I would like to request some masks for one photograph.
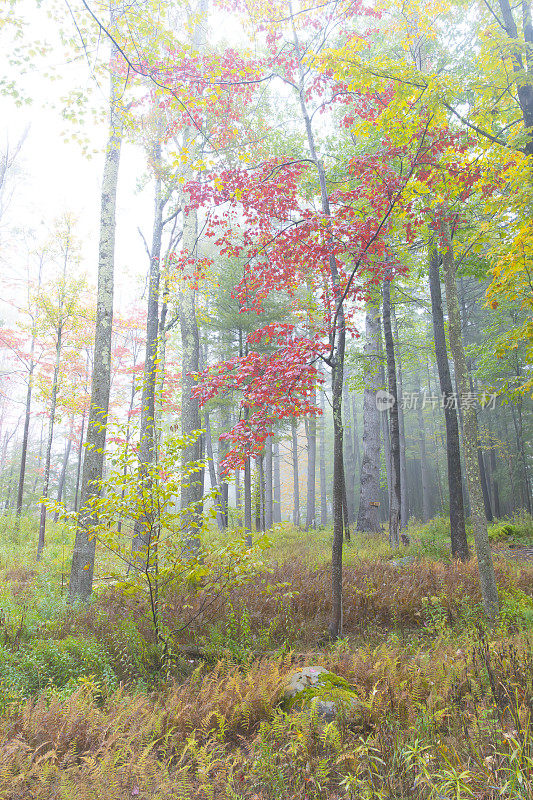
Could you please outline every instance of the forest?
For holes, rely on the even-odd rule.
[[[2,43],[0,187],[0,800],[467,800],[533,800],[533,25],[529,0],[441,0],[433,4],[376,0],[133,0],[0,0],[0,39]]]

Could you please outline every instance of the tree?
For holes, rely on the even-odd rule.
[[[447,351],[439,272],[440,258],[438,251],[432,247],[429,257],[429,281],[431,296],[432,316],[435,350],[444,410],[446,430],[446,445],[450,514],[450,523],[452,556],[466,561],[470,555],[466,536],[463,501],[462,476],[459,431],[455,399],[450,372]]]
[[[380,413],[378,409],[377,394],[381,384],[378,360],[381,336],[379,310],[375,303],[368,301],[365,318],[364,375],[363,428],[363,451],[360,478],[360,493],[357,530],[363,532],[376,532],[380,531],[379,512],[380,466]]]
[[[470,500],[471,512],[484,610],[490,619],[494,619],[499,613],[499,602],[495,575],[483,506],[483,500],[480,483],[478,455],[478,446],[479,440],[475,405],[472,401],[468,372],[462,337],[459,303],[456,281],[456,267],[448,220],[441,216],[441,229],[443,240],[442,260],[448,312],[449,337],[456,378],[459,390],[463,419],[463,449]]]
[[[73,234],[73,221],[66,217],[60,221],[53,246],[57,247],[57,256],[62,259],[61,270],[53,283],[49,282],[42,287],[36,299],[41,332],[50,337],[53,350],[53,360],[50,396],[48,436],[45,451],[44,473],[37,553],[37,560],[41,557],[45,542],[46,517],[49,488],[53,439],[56,414],[61,357],[70,330],[76,325],[82,325],[80,300],[85,286],[84,280],[70,277],[69,272],[73,272],[73,263],[79,265],[78,247]]]
[[[382,292],[383,300],[383,322],[386,358],[389,397],[390,453],[391,477],[389,499],[389,541],[393,547],[398,547],[400,543],[401,508],[400,447],[400,435],[396,368],[391,319],[390,280],[387,274],[384,279]]]
[[[109,126],[102,181],[96,322],[90,408],[87,429],[80,504],[80,524],[77,530],[73,552],[68,596],[71,600],[88,598],[92,591],[96,541],[90,534],[90,522],[97,522],[92,510],[103,474],[110,387],[112,338],[116,202],[123,124],[120,106],[121,91],[119,78],[111,66],[109,74]],[[112,30],[121,11],[115,0],[110,1],[110,25]],[[112,41],[110,47],[110,65],[119,58],[117,44]]]

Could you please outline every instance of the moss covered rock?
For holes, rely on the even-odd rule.
[[[311,666],[296,670],[289,675],[283,695],[282,704],[285,710],[302,710],[315,704],[319,715],[329,721],[341,716],[354,725],[364,727],[369,721],[369,711],[363,702],[358,698],[354,688],[343,678],[320,666]]]

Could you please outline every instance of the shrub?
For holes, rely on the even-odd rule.
[[[109,663],[104,649],[98,641],[70,636],[62,640],[33,641],[14,652],[0,646],[0,672],[4,677],[4,681],[14,690],[25,696],[37,693],[47,687],[63,688],[69,684],[75,686],[79,676],[90,676],[108,689],[117,683]]]

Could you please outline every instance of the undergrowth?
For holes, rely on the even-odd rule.
[[[443,519],[424,527],[411,523],[409,547],[398,556],[380,539],[349,547],[344,573],[344,639],[328,647],[321,640],[331,611],[329,568],[323,559],[306,557],[307,543],[297,558],[270,558],[271,569],[232,589],[205,610],[200,585],[160,596],[164,624],[170,631],[182,605],[188,604],[194,624],[173,635],[171,657],[163,673],[142,594],[131,598],[101,583],[89,605],[67,605],[59,545],[53,544],[43,564],[8,558],[0,547],[1,572],[0,657],[0,800],[120,800],[124,798],[190,800],[360,800],[462,798],[525,800],[533,797],[533,753],[531,749],[531,711],[533,707],[533,650],[529,633],[533,619],[533,565],[496,558],[496,570],[502,611],[500,624],[489,632],[483,628],[476,562],[463,564],[450,561]],[[348,683],[366,714],[344,712],[331,722],[324,721],[314,700],[303,710],[288,711],[282,695],[290,671],[306,665],[323,666]],[[531,531],[530,518],[502,523],[517,526],[511,536],[526,543]]]

